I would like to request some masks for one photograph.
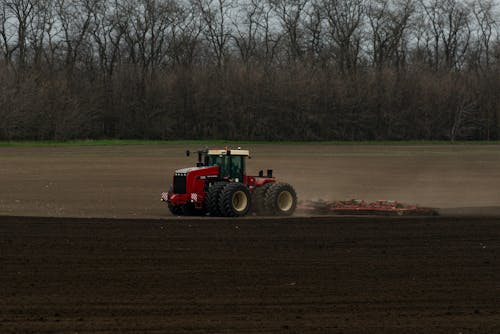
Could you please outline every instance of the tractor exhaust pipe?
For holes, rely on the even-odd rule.
[[[198,150],[197,152],[198,156],[198,160],[196,166],[199,167],[203,167],[208,162],[203,162],[203,155],[208,153],[208,149],[204,149],[206,150]],[[191,154],[191,152],[190,150],[186,150],[186,155],[188,158]]]
[[[197,167],[201,167],[205,165],[203,164],[202,159],[203,151],[199,150],[198,152],[197,150],[198,156],[198,158]]]
[[[272,169],[268,169],[267,172],[267,176],[265,177],[272,178],[273,176],[273,171]],[[263,170],[260,170],[259,173],[259,177],[263,177],[264,175],[264,174]]]

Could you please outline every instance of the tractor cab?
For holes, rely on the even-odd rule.
[[[219,166],[220,176],[221,178],[234,180],[236,182],[242,182],[244,178],[245,174],[245,161],[246,157],[249,157],[249,150],[244,150],[239,149],[235,150],[208,150],[206,154],[205,163],[206,166]]]

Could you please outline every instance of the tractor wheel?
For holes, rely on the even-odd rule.
[[[184,214],[184,211],[181,205],[173,205],[169,203],[168,202],[168,207],[171,213],[176,216],[179,216]]]
[[[294,189],[291,185],[284,183],[274,183],[268,190],[266,193],[265,202],[265,206],[269,213],[275,215],[283,216],[287,216],[292,215],[295,210],[297,203],[297,197],[296,193]]]
[[[224,188],[221,193],[219,201],[219,208],[223,216],[232,217],[236,217],[245,216],[249,211],[251,207],[251,196],[249,191],[247,187],[241,183],[228,183]]]
[[[229,183],[225,182],[216,182],[209,188],[207,196],[205,201],[207,210],[209,212],[210,216],[222,216],[222,214],[219,208],[219,202],[220,196],[222,189]]]
[[[270,186],[274,184],[273,182],[269,182],[259,187],[254,190],[252,198],[252,202],[253,212],[257,215],[265,215],[270,213],[266,210],[265,203],[266,194]]]

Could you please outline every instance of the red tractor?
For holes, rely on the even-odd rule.
[[[167,193],[162,193],[162,201],[166,201],[170,210],[174,215],[204,215],[208,213],[211,216],[234,217],[244,216],[252,212],[259,215],[278,215],[285,216],[292,215],[297,205],[297,197],[294,188],[286,183],[277,182],[272,174],[272,170],[267,170],[267,176],[261,170],[258,176],[248,176],[245,170],[245,162],[249,155],[249,150],[227,149],[221,150],[198,150],[198,162],[196,167],[183,168],[175,171],[172,185]],[[186,151],[188,157],[190,152]]]

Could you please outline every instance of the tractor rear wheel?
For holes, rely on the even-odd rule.
[[[216,182],[210,186],[207,196],[205,201],[207,210],[209,212],[210,216],[222,216],[222,214],[219,208],[219,201],[222,190],[228,183],[226,182]]]
[[[265,202],[265,206],[269,213],[275,215],[283,216],[287,216],[292,215],[295,210],[297,203],[297,196],[295,191],[293,187],[286,183],[274,183],[268,190],[266,193]]]
[[[272,181],[261,186],[256,188],[253,193],[252,199],[252,203],[253,211],[256,215],[263,215],[270,214],[267,210],[265,204],[266,192],[267,194],[268,189],[274,184]]]
[[[247,187],[241,183],[228,183],[223,189],[220,195],[219,204],[219,208],[223,216],[232,217],[237,217],[244,216],[250,211],[251,205],[251,196],[249,191]]]

